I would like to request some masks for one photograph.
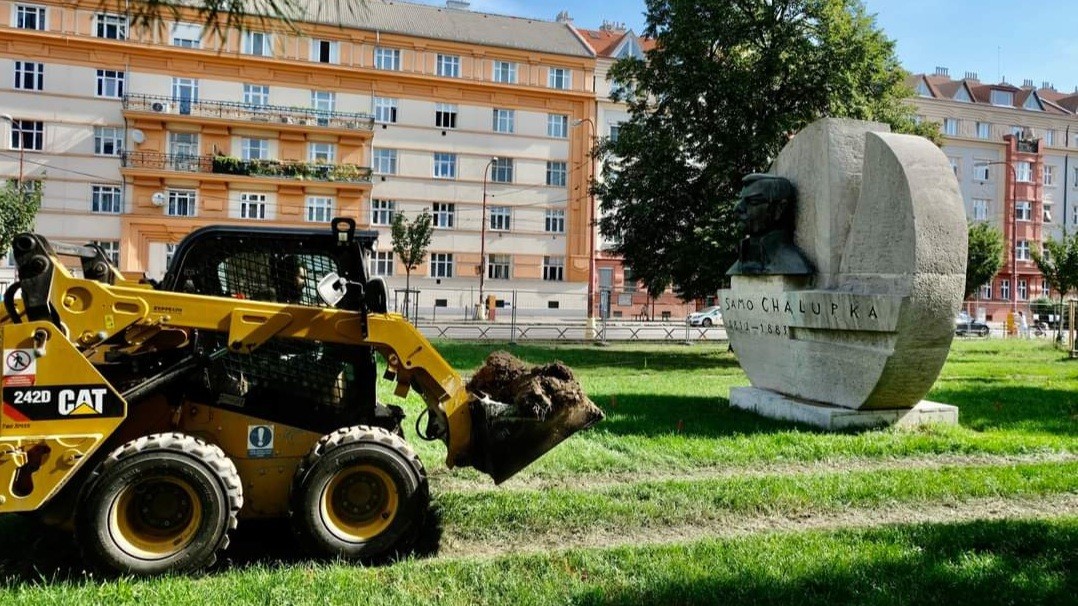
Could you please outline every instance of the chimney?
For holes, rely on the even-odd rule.
[[[1055,91],[1054,85],[1051,82],[1047,81],[1043,81],[1041,87],[1042,89],[1046,89],[1050,90]]]
[[[937,66],[935,70],[935,76],[940,76],[949,77],[949,70],[945,67]]]
[[[467,0],[446,0],[446,6],[448,9],[461,10],[470,10],[470,2]]]
[[[1031,79],[1024,79],[1023,82],[1023,88],[1033,88],[1034,86],[1034,81]]]
[[[556,18],[556,22],[561,24],[572,25],[573,19],[567,10],[563,10],[558,12]]]
[[[964,76],[964,79],[975,82],[979,82],[979,78],[977,72],[973,72],[967,71]]]

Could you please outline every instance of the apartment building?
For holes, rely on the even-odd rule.
[[[1046,82],[1038,87],[1028,79],[1020,87],[1007,83],[982,83],[975,73],[966,73],[962,79],[952,79],[946,68],[937,68],[934,74],[916,74],[909,79],[917,94],[914,101],[919,117],[940,123],[944,139],[943,152],[948,156],[960,185],[969,221],[988,221],[1003,231],[1005,242],[1005,263],[998,275],[978,291],[968,307],[989,320],[1002,321],[1010,310],[1027,310],[1031,300],[1052,294],[1032,260],[1031,251],[1041,249],[1047,236],[1059,237],[1065,228],[1073,233],[1078,226],[1078,157],[1071,152],[1078,144],[1078,92],[1064,95]]]
[[[519,307],[583,317],[589,276],[588,199],[576,193],[587,189],[589,132],[572,124],[595,119],[595,54],[568,24],[479,13],[454,0],[445,7],[374,1],[364,11],[338,12],[331,2],[297,20],[296,29],[252,21],[243,28],[215,34],[203,30],[194,12],[151,28],[139,28],[94,0],[45,2],[0,2],[0,79],[1,135],[0,175],[44,181],[44,201],[35,229],[54,240],[101,243],[125,270],[163,276],[175,244],[194,229],[213,223],[297,226],[346,215],[381,233],[372,271],[387,278],[392,292],[403,288],[405,271],[391,251],[389,228],[395,213],[432,212],[437,229],[426,261],[411,276],[422,309],[464,313],[478,301],[479,272],[485,272],[486,291],[504,301],[517,290]],[[9,267],[0,270],[0,281],[12,280]]]

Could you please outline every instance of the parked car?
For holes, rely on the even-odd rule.
[[[958,336],[977,335],[975,336],[985,337],[989,336],[990,330],[987,324],[974,320],[967,312],[960,312],[955,321],[955,334]]]
[[[721,307],[717,306],[712,306],[696,312],[689,314],[687,321],[690,326],[699,326],[708,327],[719,324],[722,318]]]

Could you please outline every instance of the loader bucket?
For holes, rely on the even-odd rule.
[[[560,362],[531,368],[503,351],[492,354],[468,384],[472,427],[472,465],[491,476],[497,484],[504,482],[572,435],[603,420],[603,412],[586,396],[570,370]]]

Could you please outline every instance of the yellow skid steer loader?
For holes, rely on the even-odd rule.
[[[368,262],[377,233],[357,231],[351,219],[334,219],[329,229],[259,229],[218,226],[197,230],[178,245],[162,283],[125,280],[98,247],[51,244],[36,234],[20,234],[13,243],[19,281],[5,292],[0,321],[4,399],[0,411],[0,514],[31,511],[44,520],[71,528],[90,561],[124,573],[145,574],[195,570],[212,564],[240,519],[289,517],[300,541],[314,553],[366,559],[406,550],[419,531],[429,502],[424,466],[401,436],[402,408],[377,402],[375,352],[385,359],[384,378],[395,382],[399,398],[415,389],[427,405],[416,426],[419,437],[445,443],[448,467],[473,466],[501,483],[574,432],[599,421],[599,413],[537,418],[468,392],[461,378],[406,319],[387,310],[385,282],[368,276]],[[79,260],[82,278],[64,266],[61,255]]]

